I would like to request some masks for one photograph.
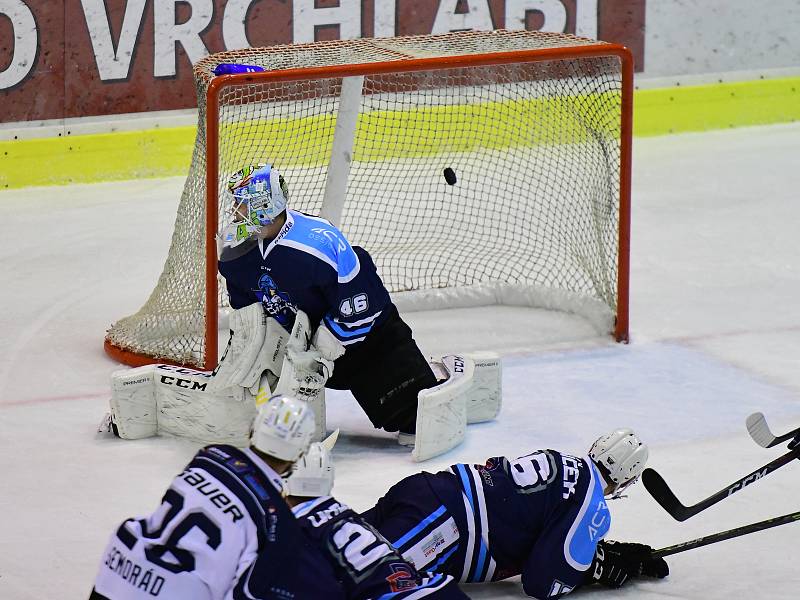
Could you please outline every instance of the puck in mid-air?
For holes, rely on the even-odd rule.
[[[453,169],[449,167],[444,169],[443,174],[444,178],[449,185],[455,185],[457,180],[456,175]]]

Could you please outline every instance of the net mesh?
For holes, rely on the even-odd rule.
[[[597,321],[599,328],[611,329],[617,306],[617,268],[620,196],[620,135],[622,84],[620,59],[614,55],[479,66],[463,64],[430,70],[364,75],[352,143],[347,146],[349,170],[339,226],[353,244],[364,246],[374,258],[384,283],[403,308],[441,303],[497,302],[573,310]],[[157,286],[141,311],[116,323],[108,332],[107,344],[151,358],[202,367],[205,359],[205,261],[206,91],[216,64],[229,62],[260,65],[271,70],[398,61],[439,56],[456,56],[597,44],[570,35],[499,31],[371,40],[340,41],[229,52],[210,56],[195,66],[199,108],[197,142],[177,217],[170,252]],[[220,218],[225,214],[227,176],[246,165],[266,161],[278,168],[288,182],[290,207],[313,214],[326,213],[325,191],[342,94],[343,78],[326,76],[300,81],[255,81],[223,87],[219,93],[218,146]],[[442,173],[451,167],[458,181],[449,186]],[[219,305],[226,304],[223,284]]]

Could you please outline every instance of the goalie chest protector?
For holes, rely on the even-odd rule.
[[[368,332],[385,318],[390,299],[369,253],[361,247],[352,247],[341,232],[326,220],[288,209],[286,222],[278,235],[272,241],[264,240],[252,244],[244,253],[238,248],[224,247],[218,264],[220,272],[226,281],[231,306],[236,309],[261,301],[267,312],[288,330],[292,328],[295,312],[299,308],[307,314],[312,327],[316,328],[323,320],[335,336],[345,344],[361,341]]]

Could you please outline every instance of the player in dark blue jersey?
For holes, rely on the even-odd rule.
[[[161,506],[149,516],[124,521],[110,538],[101,562],[90,600],[139,600],[158,598],[173,600],[284,600],[288,598],[340,598],[338,582],[323,555],[306,540],[283,497],[283,475],[307,448],[314,430],[313,414],[305,403],[283,396],[275,396],[262,405],[255,422],[250,448],[240,449],[226,445],[211,445],[202,449],[173,481],[163,498]]]
[[[643,469],[649,452],[630,429],[620,429],[598,439],[585,458],[544,449],[513,460],[501,456],[488,459],[484,465],[455,464],[448,470],[434,474],[424,472],[402,480],[362,516],[388,539],[418,569],[450,574],[463,583],[496,581],[521,574],[523,588],[528,595],[542,599],[561,596],[582,585],[596,581],[616,588],[630,577],[643,574],[662,578],[669,572],[664,559],[649,559],[650,547],[640,544],[624,544],[601,541],[609,530],[611,519],[606,497],[619,497],[622,491],[637,480]]]
[[[219,270],[226,281],[231,306],[236,310],[260,302],[267,313],[291,331],[295,312],[300,309],[308,316],[315,341],[322,337],[342,348],[326,387],[351,391],[376,428],[411,433],[415,432],[418,391],[436,386],[437,380],[414,340],[410,329],[401,318],[378,274],[374,262],[366,250],[350,244],[343,234],[327,220],[288,209],[288,189],[282,176],[269,165],[260,164],[244,168],[230,179],[228,188],[233,197],[233,206],[229,213],[230,224],[223,233]]]
[[[306,537],[326,557],[340,584],[343,597],[349,600],[370,600],[374,599],[413,600],[420,598],[435,600],[464,600],[468,598],[460,589],[451,575],[420,572],[393,548],[382,535],[351,509],[330,496],[333,483],[334,470],[330,457],[330,448],[334,442],[329,440],[312,444],[307,454],[295,464],[285,484],[289,494],[287,499]]]
[[[401,319],[367,251],[351,244],[330,221],[288,209],[288,190],[283,177],[267,164],[246,167],[230,178],[226,224],[220,236],[219,271],[225,279],[232,310],[229,315],[230,338],[224,356],[212,373],[184,370],[177,380],[166,365],[151,365],[112,374],[111,414],[105,417],[99,429],[133,440],[165,432],[207,442],[244,443],[258,396],[281,392],[309,402],[317,417],[318,439],[325,431],[324,387],[350,391],[376,428],[399,432],[398,442],[413,447],[413,459],[421,461],[446,451],[463,441],[467,424],[494,419],[501,407],[500,358],[483,352],[480,356],[446,355],[429,363],[421,353],[407,324]]]

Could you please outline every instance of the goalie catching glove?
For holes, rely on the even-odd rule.
[[[669,568],[665,560],[661,557],[652,557],[653,548],[644,544],[608,541],[601,540],[597,546],[594,558],[586,577],[586,584],[597,583],[612,588],[618,588],[625,584],[629,579],[641,576],[647,576],[661,579],[669,575]]]

